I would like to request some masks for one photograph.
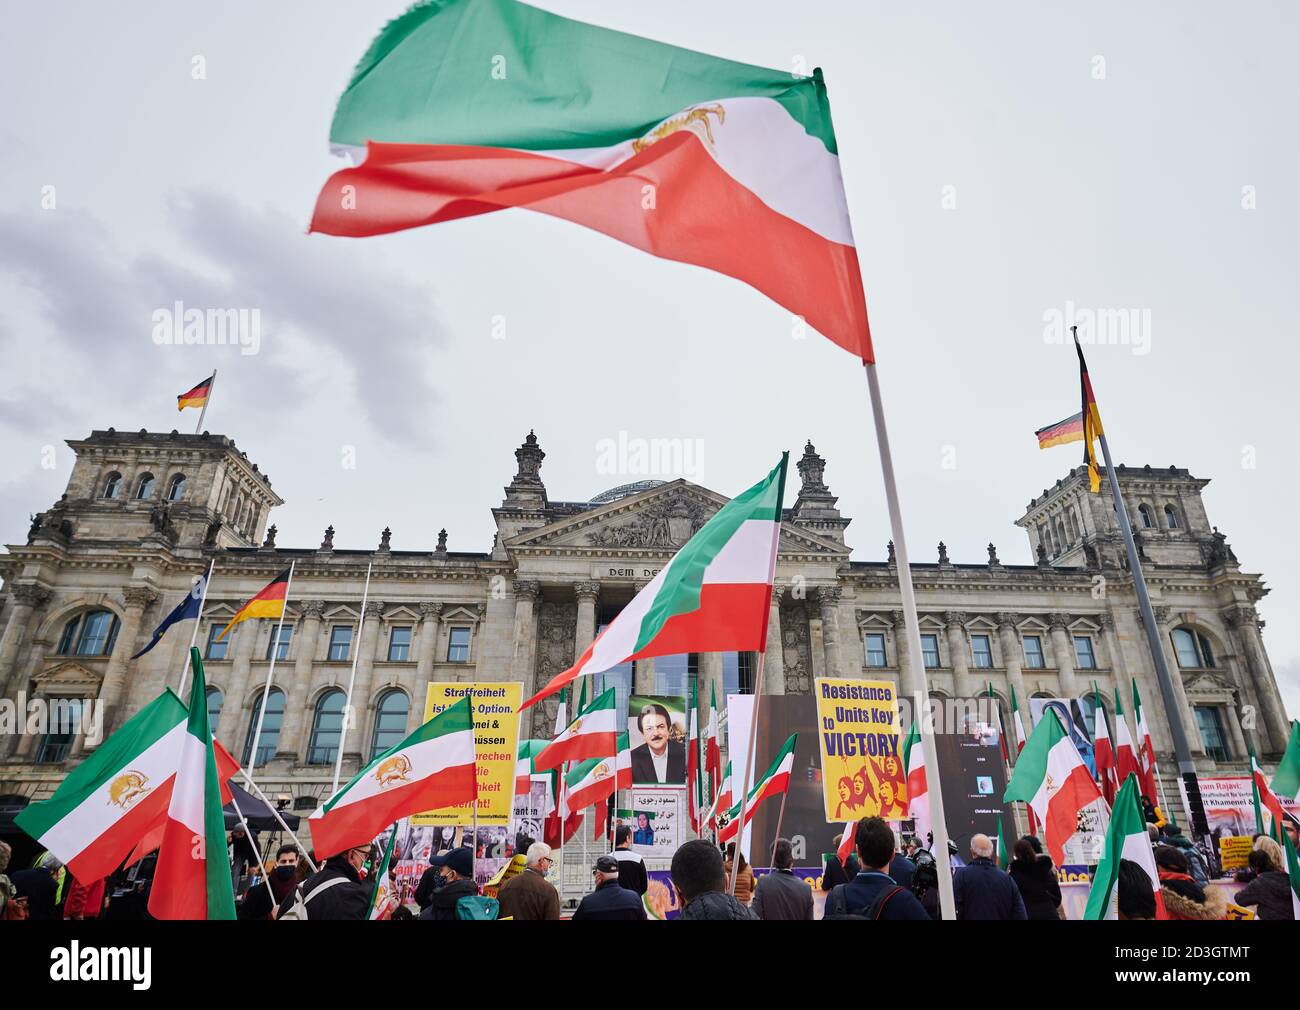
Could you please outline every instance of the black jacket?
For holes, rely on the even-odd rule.
[[[647,916],[640,896],[635,892],[622,887],[616,880],[610,880],[599,885],[596,890],[584,897],[572,917],[574,921],[586,920],[597,921],[634,921],[645,920]]]
[[[814,905],[811,887],[803,880],[794,876],[789,870],[776,870],[759,877],[753,900],[753,910],[761,920],[812,920],[814,916]]]
[[[646,894],[648,887],[648,876],[645,866],[644,860],[640,854],[628,849],[617,849],[612,853],[619,862],[619,873],[618,882],[619,886],[635,892],[640,895]]]
[[[1231,899],[1233,903],[1243,906],[1258,905],[1257,913],[1261,920],[1294,920],[1291,888],[1287,874],[1275,871],[1266,871],[1242,889]]]
[[[364,920],[367,916],[373,885],[361,881],[356,870],[343,855],[336,855],[328,859],[318,872],[307,878],[300,886],[305,900],[319,886],[327,881],[342,877],[347,883],[334,885],[306,904],[308,920]],[[296,890],[289,893],[280,906],[281,914],[294,904]]]
[[[1025,920],[1027,916],[1024,900],[1015,882],[986,857],[978,857],[956,872],[953,883],[957,916],[958,920]]]
[[[461,897],[478,895],[478,888],[472,879],[460,878],[433,891],[428,904],[422,908],[419,919],[435,921],[456,921],[456,905]]]
[[[679,919],[692,921],[737,920],[757,920],[757,916],[746,906],[730,895],[723,892],[706,892],[693,898],[680,912]]]
[[[1061,893],[1058,880],[1050,858],[1041,855],[1031,864],[1027,865],[1018,860],[1011,861],[1009,873],[1019,889],[1023,900],[1028,919],[1038,921],[1059,920],[1057,909],[1061,902]]]
[[[656,775],[653,761],[648,744],[643,743],[631,751],[631,761],[633,782],[651,784],[660,782]],[[663,781],[668,784],[680,784],[685,782],[686,751],[683,742],[670,740],[667,747],[666,777]]]

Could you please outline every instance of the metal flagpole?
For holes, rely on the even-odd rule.
[[[786,802],[788,795],[788,785],[787,790],[783,793],[773,842],[769,860],[769,868],[775,871],[775,849],[781,837],[781,830]]]
[[[252,782],[252,773],[255,767],[267,702],[269,698],[269,691],[272,685],[275,666],[278,654],[282,629],[289,602],[292,581],[296,559],[291,564],[287,581],[283,607],[273,635],[270,661],[267,678],[259,708],[259,713],[248,765],[244,775]]]
[[[265,793],[252,779],[246,769],[240,769],[247,784],[262,801],[266,804],[281,827],[294,841],[314,873],[318,871],[318,865],[311,859],[308,849],[288,826],[276,806]]]
[[[204,402],[196,427],[195,435],[202,433],[202,426],[206,415],[206,411],[215,385],[215,377],[218,371],[214,368],[209,385],[208,394]]]
[[[215,556],[210,561],[209,569],[203,581],[202,591],[199,610],[195,620],[195,626],[193,631],[189,650],[185,653],[186,661],[183,666],[178,693],[183,699],[188,673],[190,668],[189,657],[196,646],[197,638],[201,626],[202,616],[207,594],[215,564]],[[192,586],[190,593],[194,592]]]
[[[373,562],[368,562],[356,642],[352,660],[339,743],[335,764],[332,792],[337,792],[341,773],[341,765],[345,741],[352,719],[352,700],[357,664],[361,650],[366,605],[368,600],[368,590]]]
[[[258,855],[260,872],[270,898],[272,909],[276,908],[278,903],[269,885],[269,877],[265,868],[265,856],[261,849],[255,846],[254,847]],[[232,803],[243,827],[246,839],[252,844],[252,834],[236,798],[232,795]]]
[[[908,642],[908,655],[916,681],[918,710],[929,702],[928,678],[924,663],[915,598],[889,442],[875,362],[863,361],[868,383],[887,504],[895,547],[901,600]],[[955,919],[955,907],[946,823],[937,755],[931,718],[922,718],[920,722],[922,746],[925,758],[933,840],[932,851],[938,850],[937,864],[940,905],[943,919]]]
[[[1179,706],[1160,640],[1131,526],[1109,450],[1106,437],[1104,433],[1098,435],[1112,494],[1114,508],[1124,539],[1129,568],[1133,578],[1147,640],[1172,736],[1175,754],[1185,793],[1185,812],[1196,835],[1208,835],[1208,826],[1205,822],[1195,765],[1191,756]],[[1193,810],[1200,811],[1199,823],[1193,815]]]

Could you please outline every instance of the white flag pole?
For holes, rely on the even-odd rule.
[[[955,919],[955,905],[946,824],[932,720],[924,717],[929,701],[928,677],[924,663],[920,661],[923,656],[916,605],[891,454],[876,367],[874,361],[864,361],[892,534],[895,546],[900,593],[908,644],[908,658],[912,665],[916,683],[915,711],[923,716],[920,721],[921,737],[926,767],[935,860],[938,873],[940,906],[943,919]]]
[[[272,683],[285,615],[288,608],[296,559],[291,564],[286,585],[284,604],[273,634],[270,661],[267,678],[260,704],[256,728],[245,774],[246,778],[252,783],[252,774],[255,767],[267,702]]]
[[[281,827],[294,841],[303,857],[314,873],[318,871],[318,865],[311,859],[308,849],[288,826],[277,807],[264,792],[252,779],[246,770],[241,768],[240,771],[251,790],[266,804]]]
[[[214,368],[209,384],[208,390],[208,394],[204,401],[196,426],[195,434],[201,434],[203,424],[215,384],[215,378],[218,371]]]
[[[190,658],[192,651],[196,646],[198,633],[201,627],[202,618],[208,590],[214,569],[215,563],[215,556],[210,561],[209,569],[203,581],[199,610],[196,617],[189,650],[186,651],[178,693],[183,699],[190,665]],[[189,592],[193,593],[193,586]]]
[[[368,591],[373,562],[368,562],[358,627],[357,638],[354,649],[343,715],[343,721],[340,730],[340,738],[336,757],[332,790],[332,794],[338,791],[341,772],[341,765],[347,733],[352,720],[352,701],[357,665],[361,649],[366,607],[368,600]]]

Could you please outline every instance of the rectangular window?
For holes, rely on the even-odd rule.
[[[329,661],[341,662],[349,659],[353,630],[350,625],[336,625],[331,628],[328,656]]]
[[[1092,640],[1087,636],[1073,636],[1076,655],[1077,667],[1083,669],[1095,669],[1096,665]]]
[[[37,754],[37,763],[57,763],[65,760],[74,742],[81,723],[82,701],[78,699],[59,699],[48,699],[51,718]]]
[[[388,654],[388,662],[409,662],[412,630],[409,626],[392,627],[390,634],[390,640]]]
[[[1025,659],[1025,666],[1034,669],[1041,669],[1045,667],[1045,661],[1040,637],[1036,635],[1026,635],[1023,639],[1023,648]]]
[[[230,635],[218,642],[217,637],[223,629],[224,625],[220,623],[214,623],[209,629],[205,654],[207,660],[216,661],[226,660],[231,637]],[[231,636],[236,632],[232,631]]]
[[[723,676],[722,693],[717,700],[720,711],[725,711],[727,694],[752,694],[754,687],[752,660],[752,654],[748,652],[728,652],[722,654],[723,664]]]
[[[981,669],[987,669],[993,667],[989,635],[971,635],[971,643],[974,666]]]
[[[277,626],[273,624],[268,645],[266,657],[269,662],[273,654],[277,660],[285,660],[287,657],[293,629],[290,625]],[[278,633],[278,645],[277,642],[277,631]]]
[[[928,668],[938,668],[940,664],[940,657],[938,639],[936,634],[921,634],[921,640],[924,666]]]
[[[689,667],[689,654],[677,654],[666,656],[659,656],[654,659],[655,694],[659,696],[676,697],[686,697],[688,693]]]
[[[471,629],[466,627],[452,627],[449,632],[449,638],[447,662],[468,662],[470,645]]]
[[[1217,706],[1194,706],[1194,713],[1197,725],[1206,754],[1217,762],[1225,762],[1231,759],[1218,708]]]
[[[865,635],[865,645],[866,665],[870,667],[883,667],[887,665],[886,656],[885,635],[877,633],[870,633]]]

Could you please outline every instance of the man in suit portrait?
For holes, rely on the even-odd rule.
[[[645,742],[632,750],[631,757],[633,782],[643,784],[680,784],[685,782],[686,751],[684,743],[671,738],[671,715],[666,707],[657,703],[646,704],[639,712],[637,726]]]

